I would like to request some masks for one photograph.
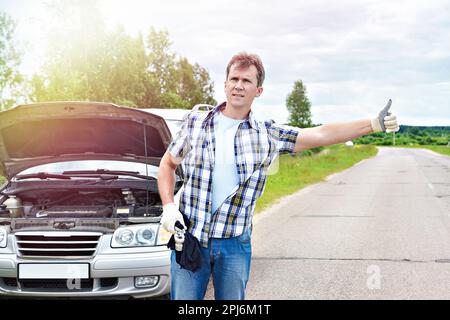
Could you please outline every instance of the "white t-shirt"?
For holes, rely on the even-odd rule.
[[[239,184],[239,177],[237,172],[236,161],[234,146],[235,137],[239,124],[244,120],[238,120],[227,117],[220,112],[217,118],[217,122],[214,127],[215,145],[215,159],[212,183],[212,212],[214,213],[217,209],[230,194],[235,187]]]

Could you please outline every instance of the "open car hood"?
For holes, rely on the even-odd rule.
[[[23,170],[37,165],[55,162],[79,160],[118,160],[154,164],[158,165],[171,140],[171,134],[163,118],[159,116],[140,110],[107,103],[85,102],[51,102],[22,105],[0,112],[0,174],[10,178]]]

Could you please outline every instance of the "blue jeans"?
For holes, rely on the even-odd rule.
[[[174,250],[171,256],[171,300],[200,300],[204,298],[210,277],[212,274],[215,296],[215,300],[241,300],[245,299],[245,290],[249,276],[250,271],[251,253],[251,231],[250,228],[238,237],[226,238],[222,239],[218,238],[213,238],[209,239],[207,248],[202,247],[203,263],[200,269],[194,272],[184,269],[176,262]]]

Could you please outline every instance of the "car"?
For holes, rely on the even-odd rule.
[[[145,108],[141,109],[141,110],[155,114],[160,116],[164,118],[171,132],[173,137],[181,128],[183,121],[184,116],[193,111],[201,111],[208,112],[212,110],[214,106],[207,104],[197,104],[191,109],[181,109],[159,108]]]
[[[183,122],[183,117],[191,111],[187,109],[174,109],[152,108],[143,108],[139,109],[157,115],[163,118],[168,126],[170,131],[173,136],[180,130]]]
[[[73,297],[77,298],[116,297],[134,298],[167,297],[170,291],[170,251],[166,245],[171,235],[160,228],[162,206],[157,187],[157,176],[159,163],[172,138],[169,127],[163,118],[150,112],[109,103],[83,102],[49,102],[22,105],[0,112],[0,174],[8,179],[0,189],[0,296],[23,297]],[[176,170],[175,193],[182,187],[181,167]]]

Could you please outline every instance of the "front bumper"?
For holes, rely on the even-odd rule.
[[[103,254],[97,254],[89,259],[22,259],[15,254],[0,254],[0,296],[25,297],[102,297],[131,297],[135,298],[156,297],[170,293],[170,251],[162,247],[157,251],[153,250],[148,252],[141,250],[137,252],[126,252],[131,250],[120,249],[116,254],[112,249]],[[67,285],[67,279],[36,279],[30,280],[18,279],[18,265],[25,263],[89,263],[89,279],[81,280],[78,286]],[[135,280],[136,276],[158,276],[158,281],[153,287],[139,288],[135,287]]]

